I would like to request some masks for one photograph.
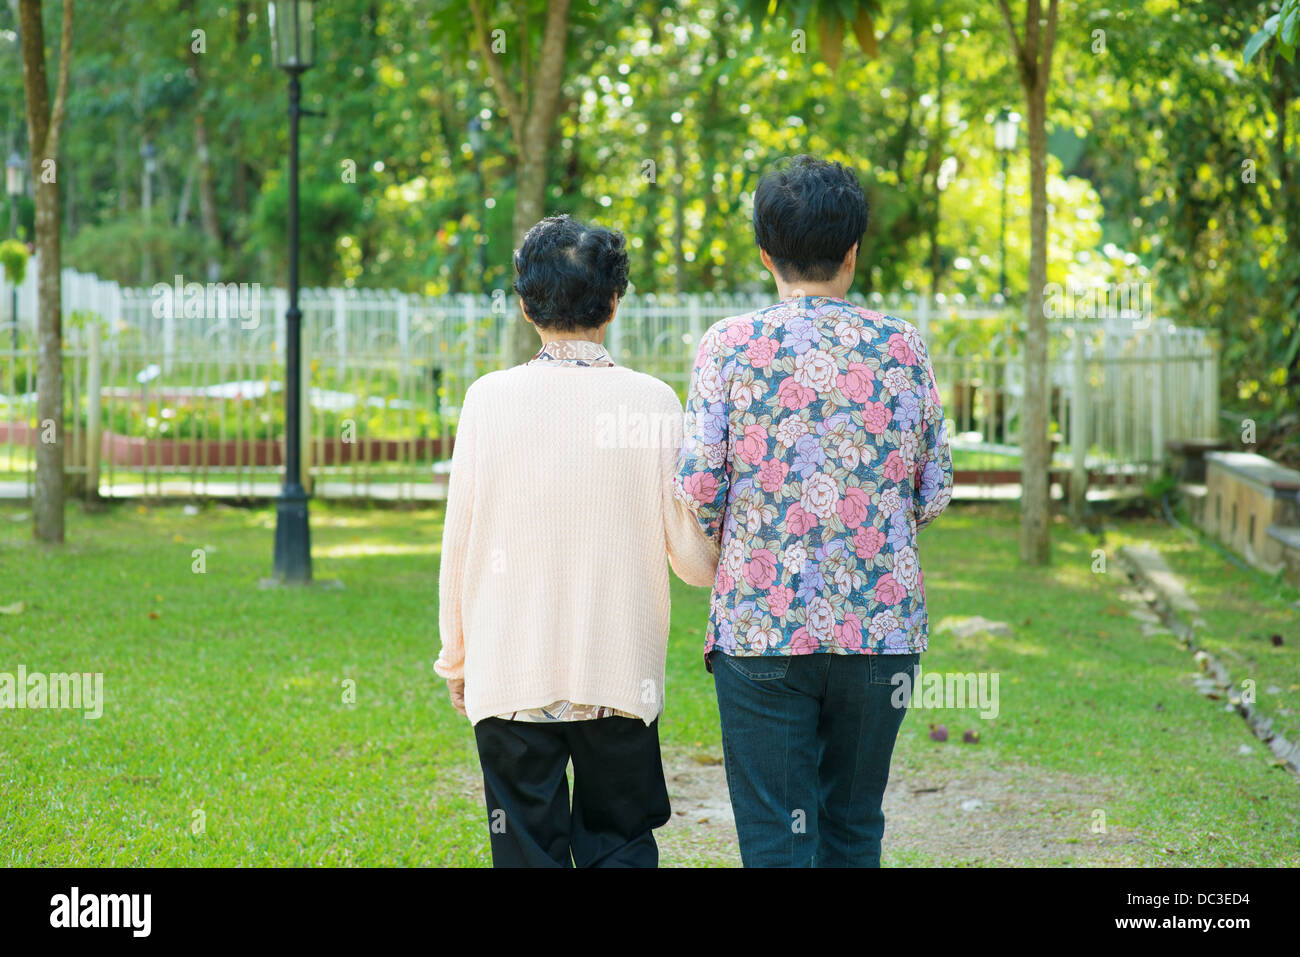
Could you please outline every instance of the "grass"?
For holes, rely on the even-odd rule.
[[[1192,526],[1189,516],[1182,514],[1175,519],[1184,527],[1178,529],[1158,520],[1128,522],[1107,537],[1109,549],[1128,542],[1142,541],[1157,548],[1173,571],[1186,582],[1189,596],[1197,602],[1204,625],[1196,629],[1195,642],[1223,662],[1239,691],[1243,681],[1253,681],[1258,705],[1274,720],[1274,727],[1292,741],[1300,739],[1300,680],[1300,633],[1296,627],[1300,590],[1279,578],[1231,563],[1211,544],[1211,539]]]
[[[1083,782],[1106,784],[1117,797],[1104,809],[1109,825],[1139,836],[1138,862],[1152,865],[1255,866],[1300,862],[1300,796],[1295,779],[1271,763],[1271,756],[1237,716],[1192,691],[1194,664],[1172,636],[1146,637],[1117,594],[1124,577],[1113,560],[1105,573],[1094,572],[1097,540],[1058,521],[1053,524],[1053,564],[1048,568],[1026,568],[1016,560],[1018,529],[1008,506],[990,511],[952,509],[922,536],[922,559],[931,596],[931,619],[936,622],[948,615],[980,615],[1007,621],[1014,636],[959,642],[938,634],[924,660],[926,669],[963,672],[995,671],[1001,674],[1001,710],[995,721],[966,721],[983,735],[979,749],[933,747],[925,723],[906,720],[897,752],[903,767],[949,760],[968,770],[984,763],[1011,762],[1076,776]],[[1223,571],[1210,562],[1202,572],[1212,579]],[[1151,529],[1147,522],[1132,528],[1135,538]],[[1300,700],[1293,690],[1287,696],[1293,708]]]
[[[952,451],[953,468],[958,471],[985,471],[1018,470],[1021,465],[1020,455],[1010,455],[993,452],[959,448]]]
[[[0,507],[0,607],[22,600],[22,613],[0,616],[0,671],[103,671],[107,703],[98,722],[69,711],[0,711],[0,865],[481,865],[489,860],[471,731],[449,706],[431,664],[437,652],[436,587],[441,512],[367,510],[317,504],[312,512],[316,577],[341,580],[343,589],[259,590],[256,583],[270,568],[274,510],[210,506],[189,517],[178,507],[115,506],[92,515],[70,508],[67,546],[32,546],[28,519],[15,507]],[[1296,781],[1271,765],[1241,720],[1191,690],[1191,658],[1169,637],[1146,638],[1117,595],[1118,576],[1092,573],[1093,538],[1056,523],[1053,566],[1029,570],[1017,563],[1015,513],[1002,507],[953,508],[921,537],[933,619],[976,614],[1009,622],[1014,636],[963,640],[937,634],[923,662],[927,671],[996,671],[1000,676],[1000,716],[984,722],[972,711],[944,717],[957,738],[967,725],[982,732],[979,746],[934,743],[926,733],[933,716],[917,712],[905,720],[894,763],[900,771],[1028,767],[1106,785],[1108,823],[1132,835],[1137,863],[1217,866],[1299,864]],[[716,702],[700,656],[708,593],[675,583],[664,748],[720,755]],[[983,863],[978,857],[889,852],[886,864]],[[1060,825],[1087,841],[1088,822],[1082,815]],[[1286,644],[1277,658],[1294,667],[1295,643]],[[345,680],[355,681],[355,705],[344,702]],[[1288,688],[1278,698],[1295,709],[1300,696]],[[204,574],[194,572],[194,549],[203,549]],[[709,863],[708,856],[694,856],[669,863]]]

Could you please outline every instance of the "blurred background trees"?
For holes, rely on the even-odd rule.
[[[536,169],[543,169],[541,209],[615,225],[630,236],[633,287],[642,292],[747,290],[766,284],[748,226],[748,203],[760,171],[779,157],[807,150],[854,164],[868,192],[874,218],[859,261],[858,290],[989,298],[998,291],[1001,184],[992,120],[1004,107],[1026,113],[1024,90],[999,4],[972,0],[910,0],[705,3],[700,0],[571,0],[563,21],[564,43],[546,46],[548,4],[542,0],[333,0],[317,10],[317,66],[304,78],[305,106],[324,114],[303,121],[303,265],[305,282],[439,293],[509,289],[520,196],[536,209]],[[1257,421],[1263,451],[1295,456],[1300,443],[1300,68],[1285,55],[1290,0],[1227,0],[1190,6],[1171,0],[1077,1],[1061,6],[1046,106],[1048,283],[1152,282],[1158,314],[1219,330],[1223,352],[1223,406]],[[284,90],[269,62],[265,4],[248,0],[100,0],[80,17],[61,151],[65,264],[132,284],[188,277],[276,283],[283,261]],[[1007,287],[1018,304],[1029,294],[1030,168],[1026,126],[1008,171]],[[0,4],[0,114],[5,150],[28,155],[14,5]],[[562,75],[552,111],[539,101],[538,80],[559,61]],[[1275,13],[1273,31],[1247,64],[1245,47]],[[19,199],[20,232],[30,240],[31,204]],[[1023,37],[1026,0],[1009,3]],[[59,4],[47,0],[46,22],[57,23]]]

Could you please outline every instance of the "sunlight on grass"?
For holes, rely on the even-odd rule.
[[[0,865],[484,865],[489,859],[472,731],[450,707],[436,674],[439,510],[354,509],[313,503],[315,575],[342,581],[342,589],[258,589],[271,567],[273,508],[114,506],[93,514],[70,509],[67,546],[36,548],[18,510],[0,508],[0,606],[22,600],[22,613],[0,616],[0,668],[104,672],[105,712],[98,721],[67,712],[0,711]],[[919,711],[905,720],[894,760],[900,770],[968,775],[1003,767],[1025,767],[1106,788],[1106,816],[1134,841],[1125,853],[1146,864],[1215,865],[1299,864],[1296,782],[1276,769],[1240,719],[1191,691],[1189,656],[1168,636],[1145,637],[1118,597],[1121,574],[1092,574],[1092,537],[1054,523],[1054,564],[1041,570],[1019,566],[1012,508],[953,508],[921,536],[931,620],[976,614],[1010,624],[1013,638],[933,636],[922,666],[929,672],[994,672],[1000,676],[999,717]],[[663,744],[695,754],[721,756],[716,700],[701,656],[709,593],[674,581]],[[1292,674],[1298,640],[1277,649],[1248,637],[1284,627],[1266,596],[1247,594],[1258,606],[1237,631],[1225,620],[1214,629],[1276,669],[1275,707],[1300,708]],[[1192,552],[1201,567],[1194,582],[1209,618],[1237,583],[1213,556]],[[1082,813],[1059,820],[1064,838],[1088,844],[1090,818]],[[981,863],[973,858],[938,859],[911,853],[886,863]],[[956,737],[943,745],[929,739],[928,724],[946,720]],[[711,863],[708,853],[694,850],[666,863]],[[1137,538],[1162,532],[1134,522],[1123,533]],[[206,574],[191,570],[195,548],[206,549]],[[979,729],[978,745],[959,743],[965,728]],[[201,835],[190,830],[199,811],[207,822]]]

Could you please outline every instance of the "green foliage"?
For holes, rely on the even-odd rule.
[[[305,286],[327,286],[341,283],[343,266],[340,254],[339,239],[358,226],[363,204],[354,184],[310,181],[300,181],[300,283]],[[283,179],[276,177],[263,189],[253,210],[252,227],[262,248],[270,253],[275,264],[277,280],[283,282],[288,260],[288,241],[286,228],[288,203],[287,187]]]
[[[1269,54],[1268,68],[1271,72],[1274,68],[1274,54],[1279,54],[1289,63],[1294,63],[1297,43],[1300,43],[1300,0],[1283,0],[1280,10],[1268,18],[1260,30],[1254,34],[1246,44],[1243,53],[1243,61],[1248,64],[1261,49],[1272,40],[1277,42],[1272,44]]]
[[[0,265],[7,281],[15,285],[23,283],[26,273],[26,269],[29,258],[29,253],[25,244],[17,240],[7,239],[0,241]]]
[[[98,325],[102,328],[106,325],[104,317],[98,313],[86,310],[75,310],[64,318],[64,329],[82,330],[92,325]]]
[[[1003,108],[1020,109],[1023,97],[998,4],[984,0],[767,0],[574,2],[560,115],[552,132],[546,209],[615,226],[629,235],[632,282],[638,291],[747,291],[771,288],[754,249],[749,206],[759,175],[777,157],[813,151],[856,166],[873,216],[860,253],[856,290],[987,298],[998,292],[1005,193],[1007,286],[1017,304],[1026,292],[1030,202],[1026,136],[1008,157],[1005,190],[990,121]],[[1300,75],[1289,59],[1300,27],[1300,0],[1234,0],[1180,5],[1171,0],[1062,3],[1048,110],[1049,282],[1076,285],[1136,281],[1153,283],[1157,312],[1179,323],[1216,329],[1222,348],[1223,404],[1260,422],[1266,451],[1286,453],[1300,434],[1300,146],[1294,134]],[[270,66],[264,4],[198,0],[185,4],[101,0],[95,11],[114,31],[79,31],[63,153],[68,264],[131,284],[175,275],[201,275],[214,259],[225,278],[273,283],[285,275],[286,78]],[[510,288],[518,146],[463,1],[338,0],[316,7],[318,63],[303,76],[302,134],[302,281],[439,293]],[[486,19],[507,38],[498,63],[514,88],[535,63],[546,2],[481,0]],[[208,134],[217,240],[205,240],[195,130],[200,118]],[[140,226],[144,141],[157,146],[153,227]],[[21,76],[0,69],[0,97],[21,103]],[[204,23],[208,51],[195,60],[187,49],[193,23]],[[468,143],[471,118],[481,122],[484,142],[476,153]],[[0,4],[0,31],[13,28],[11,9]]]
[[[130,286],[154,283],[159,278],[176,275],[203,276],[204,264],[215,248],[198,230],[164,223],[144,224],[137,213],[109,220],[99,225],[85,227],[66,243],[63,250],[64,265]],[[147,261],[150,265],[149,276],[142,274]]]
[[[203,440],[235,439],[257,441],[278,439],[284,435],[284,403],[278,399],[268,403],[265,399],[233,399],[207,400],[196,403],[150,400],[123,399],[103,407],[102,427],[119,435],[162,439]],[[343,434],[344,423],[352,422],[358,439],[413,439],[436,438],[441,434],[441,421],[432,409],[407,409],[358,403],[347,409],[311,410],[310,431],[312,437],[336,438]]]
[[[16,230],[17,237],[27,242],[31,242],[35,234],[34,226],[35,208],[33,199],[25,193],[17,197],[16,204],[6,195],[0,195],[0,230],[8,231],[11,220],[11,205],[16,205]]]
[[[1177,493],[1179,486],[1179,482],[1177,478],[1171,475],[1162,475],[1144,485],[1144,496],[1149,502],[1154,503],[1157,507],[1162,500]]]

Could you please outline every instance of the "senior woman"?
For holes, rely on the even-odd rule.
[[[670,812],[658,742],[669,619],[669,563],[682,580],[704,588],[713,584],[718,549],[672,493],[672,480],[682,433],[683,408],[671,387],[616,363],[602,345],[627,284],[628,263],[623,234],[557,216],[534,225],[515,256],[515,287],[523,313],[541,338],[541,348],[528,363],[482,376],[466,392],[454,448],[440,570],[441,653],[434,669],[447,680],[453,705],[472,721],[483,772],[494,866],[658,866],[653,830],[667,822]],[[574,793],[570,808],[566,768],[573,761]]]

